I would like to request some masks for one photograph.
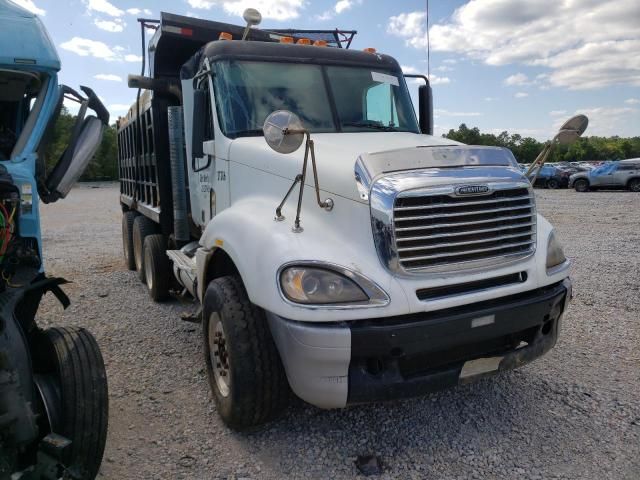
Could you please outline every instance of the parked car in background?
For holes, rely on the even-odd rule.
[[[551,165],[543,165],[536,177],[533,183],[534,187],[551,188],[549,189],[567,188],[569,183],[569,179],[572,173],[573,172]]]
[[[636,192],[640,192],[640,158],[635,158],[613,162],[608,162],[588,172],[582,172],[571,175],[569,182],[569,188],[575,188],[576,191],[583,192],[600,188],[624,188]]]

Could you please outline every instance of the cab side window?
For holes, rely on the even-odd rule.
[[[212,102],[210,86],[208,76],[202,79],[198,87],[205,90],[205,102],[206,106],[205,111],[205,123],[204,136],[203,141],[209,141],[214,140],[214,128],[212,108]]]
[[[368,89],[366,95],[366,120],[378,122],[385,126],[396,126],[399,124],[393,91],[391,85],[387,83],[380,83]]]

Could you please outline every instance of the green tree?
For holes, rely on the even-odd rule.
[[[548,162],[566,161],[593,161],[616,160],[640,157],[640,137],[621,138],[616,136],[612,137],[583,137],[570,146],[559,145],[554,150]],[[497,135],[486,133],[481,133],[477,127],[470,128],[464,123],[456,129],[451,129],[444,137],[459,141],[463,143],[475,145],[489,145],[509,148],[520,163],[532,163],[545,145],[532,137],[522,137],[519,133],[509,134],[506,130]]]

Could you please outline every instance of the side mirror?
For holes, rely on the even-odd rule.
[[[202,89],[195,89],[193,93],[192,128],[191,149],[192,147],[192,162],[193,170],[196,170],[195,165],[195,160],[204,156],[203,145],[205,133],[206,110],[206,90]]]
[[[297,115],[289,111],[283,110],[277,110],[268,115],[263,124],[263,132],[265,140],[270,147],[275,151],[279,153],[286,154],[292,153],[299,149],[304,139],[304,128],[300,119]]]
[[[423,75],[411,74],[405,74],[404,78],[415,78],[423,80],[426,84],[420,86],[418,90],[418,106],[419,124],[421,133],[426,134],[433,135],[433,104],[432,89],[429,81],[427,77]]]
[[[62,94],[73,98],[81,104],[72,132],[70,142],[63,154],[45,180],[40,182],[39,191],[42,200],[46,203],[51,203],[65,197],[82,174],[101,144],[104,128],[108,125],[109,113],[97,96],[90,88],[82,86],[82,91],[86,94],[87,98],[82,97],[79,93],[67,86],[62,86],[61,90]],[[88,108],[92,109],[97,116],[92,115],[85,117]]]

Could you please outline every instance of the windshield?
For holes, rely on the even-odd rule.
[[[266,117],[275,110],[289,110],[298,115],[307,129],[314,133],[333,132],[402,131],[420,133],[404,80],[400,75],[358,67],[339,67],[304,64],[223,61],[216,64],[214,82],[216,101],[221,129],[229,137],[262,135],[262,126]]]

